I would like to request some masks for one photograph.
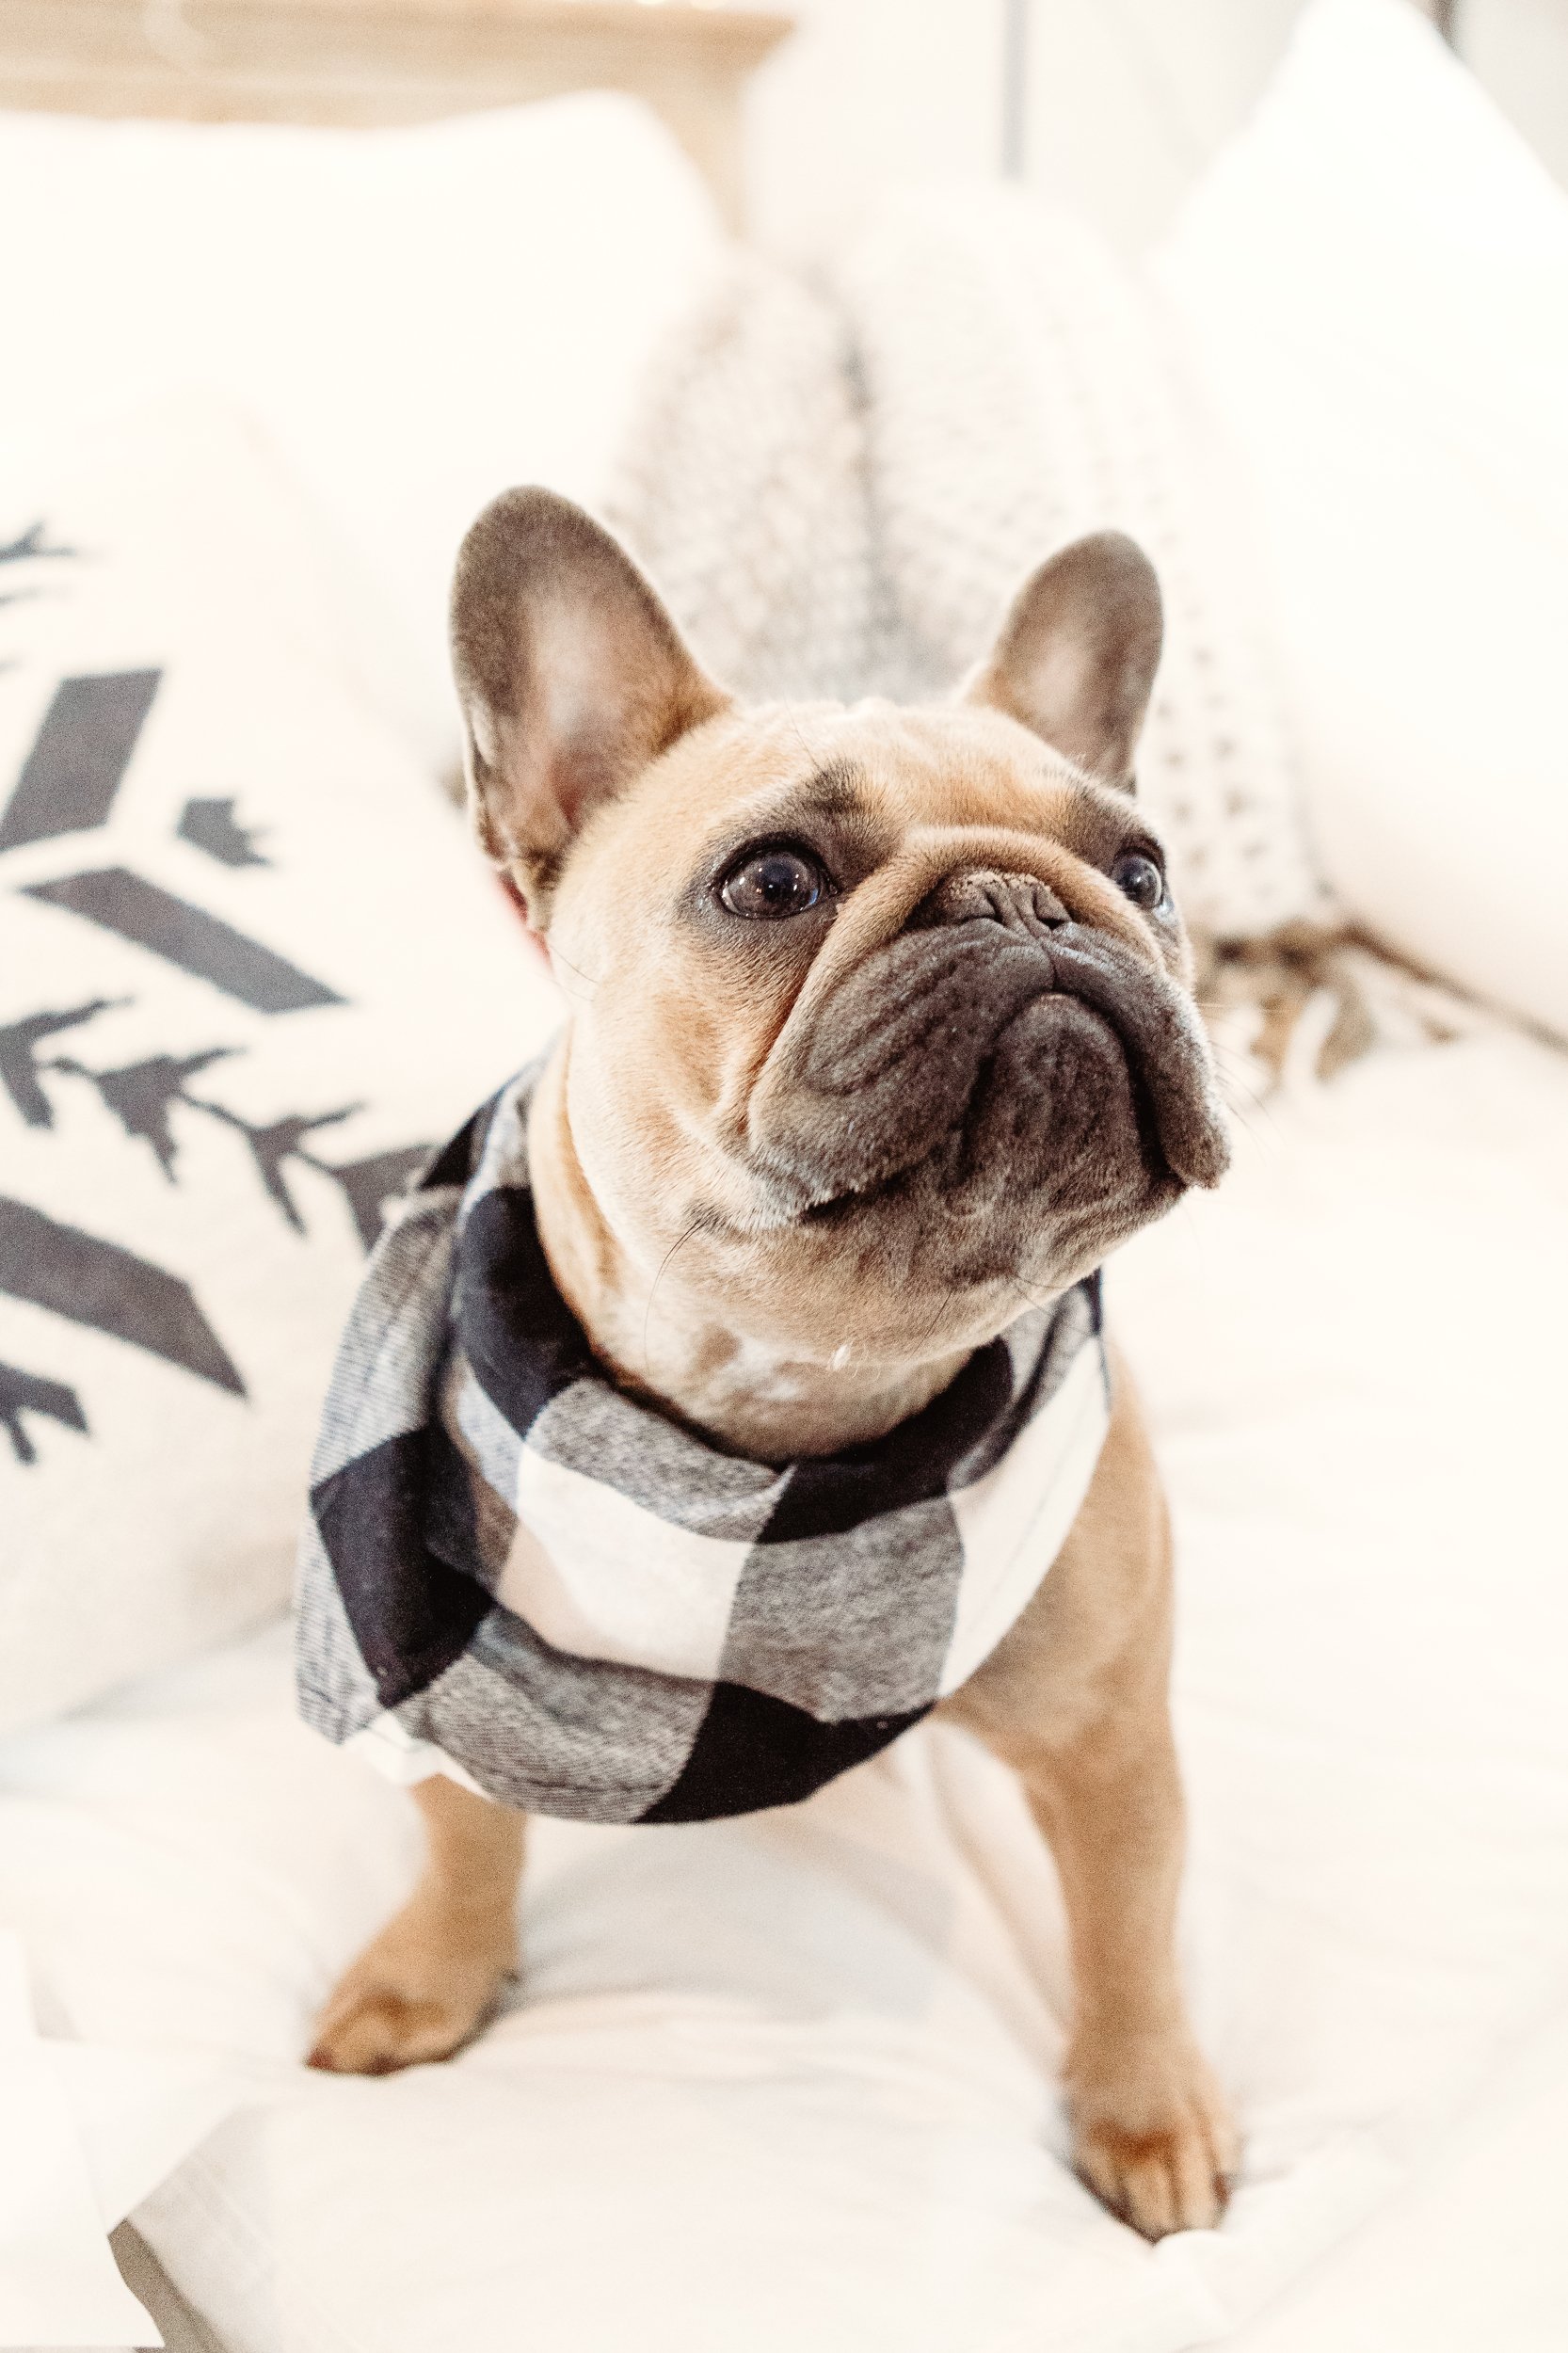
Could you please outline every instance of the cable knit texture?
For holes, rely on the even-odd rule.
[[[1159,568],[1166,601],[1166,648],[1139,762],[1140,792],[1166,838],[1188,920],[1221,937],[1247,938],[1333,913],[1308,850],[1287,733],[1268,658],[1258,582],[1231,474],[1198,409],[1153,296],[1080,225],[1014,191],[989,188],[888,200],[812,289],[758,258],[742,259],[661,356],[610,517],[644,559],[713,671],[753,696],[947,693],[985,649],[1009,596],[1034,564],[1081,533],[1114,525],[1138,537]]]

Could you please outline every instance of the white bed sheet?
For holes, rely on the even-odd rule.
[[[1056,1888],[1006,1776],[953,1732],[925,1730],[797,1811],[739,1823],[640,1833],[541,1826],[525,1895],[525,1984],[518,2005],[453,2066],[370,2083],[308,2078],[295,2065],[315,2002],[406,1881],[414,1846],[397,1796],[291,1721],[283,1630],[0,1751],[0,1887],[28,1947],[45,2030],[201,2050],[250,2069],[257,2096],[137,2212],[138,2228],[235,2353],[389,2353],[569,2343],[574,2353],[831,2346],[1167,2353],[1224,2335],[1252,2353],[1442,2353],[1485,2340],[1522,2353],[1568,2330],[1568,2285],[1540,2177],[1568,2121],[1568,1586],[1560,1481],[1568,1297],[1568,1058],[1503,1033],[1376,1060],[1251,1117],[1224,1193],[1190,1205],[1117,1263],[1111,1309],[1144,1379],[1176,1509],[1183,1587],[1176,1699],[1194,1820],[1185,1932],[1195,2009],[1248,2132],[1247,2172],[1224,2229],[1147,2249],[1098,2210],[1067,2172],[1054,2084],[1066,1988]]]

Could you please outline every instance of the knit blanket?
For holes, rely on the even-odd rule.
[[[1139,796],[1162,835],[1188,925],[1227,940],[1334,919],[1306,839],[1291,736],[1262,618],[1268,601],[1244,504],[1153,291],[1079,224],[1016,189],[979,188],[903,193],[884,200],[809,279],[745,255],[670,334],[642,395],[608,517],[637,552],[715,676],[754,698],[945,696],[987,649],[1008,600],[1030,569],[1079,535],[1111,526],[1131,532],[1157,564],[1166,602],[1165,649],[1139,757]]]
[[[744,254],[670,332],[642,394],[608,515],[646,563],[715,675],[754,698],[947,694],[986,648],[1005,600],[1031,566],[1078,534],[1113,524],[1134,534],[1154,557],[1166,599],[1166,647],[1139,763],[1139,795],[1166,840],[1182,911],[1201,951],[1202,996],[1232,1107],[1242,1115],[1293,1075],[1327,1076],[1371,1047],[1467,1033],[1486,1017],[1348,930],[1319,876],[1304,823],[1288,722],[1264,623],[1268,601],[1235,472],[1204,413],[1153,289],[1079,224],[1020,191],[989,187],[889,196],[811,277]]]
[[[299,1705],[308,1722],[409,1781],[441,1769],[495,1799],[536,1813],[603,1822],[694,1821],[791,1804],[887,1745],[984,1662],[1039,1588],[1079,1512],[1102,1445],[1110,1413],[1097,1274],[1020,1320],[973,1356],[944,1393],[874,1444],[778,1465],[726,1454],[609,1377],[553,1282],[535,1221],[525,1139],[533,1070],[515,1078],[441,1152],[376,1245],[343,1341],[322,1424],[301,1559],[297,1660]]]

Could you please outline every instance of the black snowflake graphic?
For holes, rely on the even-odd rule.
[[[235,801],[232,798],[193,798],[186,802],[177,831],[180,838],[197,847],[220,863],[236,868],[272,863],[256,849],[257,830],[241,825],[234,817]]]
[[[111,1007],[128,1000],[99,998],[63,1011],[42,1011],[0,1030],[0,1080],[25,1123],[35,1128],[51,1128],[54,1121],[53,1109],[41,1085],[37,1048],[46,1040],[72,1030]]]
[[[37,1462],[37,1450],[22,1419],[24,1414],[44,1415],[68,1428],[85,1434],[88,1425],[75,1391],[67,1385],[25,1372],[0,1362],[0,1428],[5,1428],[18,1463],[28,1466]]]
[[[355,1102],[251,1122],[198,1084],[216,1065],[234,1062],[246,1049],[220,1040],[186,1053],[157,1052],[125,1064],[90,1057],[91,1025],[135,999],[98,997],[69,1005],[41,1007],[0,1026],[0,1103],[33,1130],[55,1130],[60,1085],[91,1088],[134,1147],[147,1147],[170,1185],[182,1183],[181,1119],[218,1124],[241,1138],[262,1191],[292,1233],[308,1231],[296,1173],[306,1169],[338,1186],[364,1249],[376,1241],[385,1201],[403,1190],[428,1153],[421,1144],[336,1162],[319,1149],[319,1139],[363,1107]],[[247,1392],[239,1370],[186,1283],[120,1245],[0,1195],[0,1292],[122,1340],[241,1399]],[[71,869],[24,887],[26,894],[115,936],[138,952],[269,1018],[343,1002],[337,993],[253,937],[122,866]],[[120,786],[161,683],[158,671],[63,679],[8,795],[0,789],[0,853],[108,826]],[[16,1464],[31,1466],[40,1458],[26,1417],[40,1417],[89,1435],[88,1417],[73,1388],[21,1368],[0,1363],[0,1422]],[[183,840],[231,869],[267,869],[273,862],[257,849],[258,830],[238,821],[233,799],[190,797],[176,829]],[[0,549],[0,567],[17,566],[22,587],[0,591],[0,604],[29,593],[27,567],[71,556],[40,521]]]
[[[0,545],[0,568],[24,567],[76,558],[76,551],[48,542],[46,524],[40,520],[8,542]],[[27,572],[19,571],[13,575],[8,572],[0,576],[0,606],[8,606],[36,598],[45,592],[42,584]],[[0,658],[0,672],[18,666],[14,660]]]

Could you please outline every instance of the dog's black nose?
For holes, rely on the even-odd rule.
[[[910,929],[946,927],[976,920],[994,921],[1016,935],[1043,941],[1070,923],[1069,914],[1050,888],[1036,876],[989,870],[970,870],[951,874],[927,896],[911,919]]]

